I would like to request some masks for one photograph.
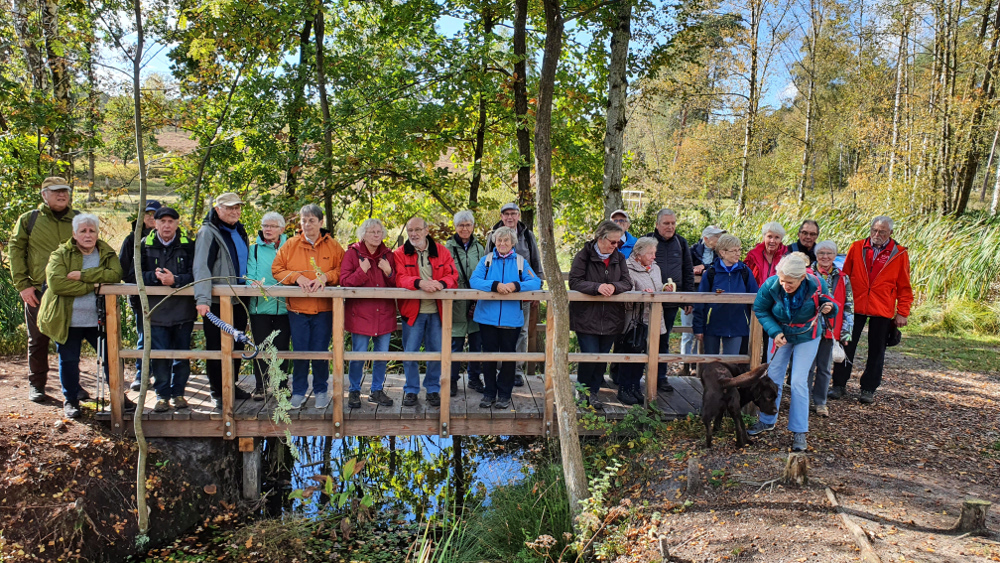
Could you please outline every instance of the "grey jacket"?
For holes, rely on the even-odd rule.
[[[245,282],[234,269],[231,257],[224,236],[215,223],[219,220],[213,208],[205,219],[196,237],[193,270],[195,280],[194,291],[196,305],[205,305],[209,306],[213,303],[218,303],[218,298],[212,298],[212,286],[230,284],[234,286],[243,286]],[[241,234],[245,232],[240,228]]]

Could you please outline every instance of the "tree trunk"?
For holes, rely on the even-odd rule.
[[[334,232],[334,227],[331,180],[333,175],[332,168],[332,137],[330,112],[326,84],[324,44],[325,20],[323,0],[316,0],[316,6],[315,23],[317,83],[319,91],[323,128],[323,153],[324,157],[322,169],[323,176],[322,181],[327,231]]]
[[[535,132],[538,211],[538,229],[544,271],[549,272],[551,297],[548,306],[553,308],[555,361],[553,366],[546,366],[546,376],[553,380],[555,404],[557,410],[561,457],[571,513],[574,518],[581,512],[580,501],[589,496],[578,431],[575,402],[568,369],[569,333],[569,305],[567,289],[561,278],[555,239],[552,196],[551,139],[551,119],[555,77],[562,48],[563,21],[559,0],[543,0],[546,24],[546,32],[539,86]]]
[[[808,483],[808,455],[799,452],[789,454],[786,462],[786,466],[781,481],[787,484],[793,484],[802,486]]]
[[[758,98],[758,60],[759,54],[758,39],[763,7],[763,0],[750,0],[749,44],[750,52],[749,90],[744,143],[741,164],[741,175],[740,186],[737,201],[737,214],[741,214],[746,210],[748,193],[749,157],[754,137]]]
[[[990,172],[994,159],[998,138],[1000,138],[1000,123],[995,133],[988,159],[986,169],[984,174],[983,183],[980,196],[980,202],[984,202],[989,182]]]
[[[35,6],[25,6],[25,0],[10,0],[10,4],[14,30],[17,35],[18,41],[23,52],[28,74],[31,78],[33,90],[38,93],[47,90],[47,78],[42,55],[35,43],[35,37],[29,19],[29,13]]]
[[[816,77],[816,61],[818,37],[822,30],[822,16],[819,10],[818,0],[810,0],[810,13],[811,25],[809,41],[809,67],[807,71],[807,89],[805,126],[802,161],[798,187],[798,203],[803,203],[805,199],[805,188],[809,171],[809,165],[811,161],[813,119],[814,113],[814,97]]]
[[[1000,172],[996,173],[996,177],[990,210],[990,216],[996,216],[998,211],[998,204],[1000,204]]]
[[[988,501],[977,499],[969,499],[964,501],[959,519],[952,530],[959,533],[964,533],[978,535],[984,535],[990,533],[986,525],[987,515],[992,503]]]
[[[907,41],[909,21],[908,13],[908,9],[904,8],[905,12],[899,39],[899,47],[897,57],[896,84],[893,111],[891,147],[890,147],[888,176],[891,180],[893,176],[897,153],[899,137],[900,111],[903,89],[904,91],[905,71],[907,58]]]
[[[473,175],[470,183],[469,198],[469,204],[472,208],[476,207],[482,176],[482,166],[487,118],[487,112],[485,95],[480,87],[477,129],[474,153]],[[481,80],[485,80],[488,70],[488,55],[491,36],[495,21],[491,8],[483,8],[484,46],[484,52],[481,71]]]
[[[93,57],[93,43],[88,41],[86,45],[87,60],[88,102],[87,112],[89,141],[87,153],[88,163],[88,190],[87,203],[98,202],[96,182],[96,147],[99,115],[98,114],[98,84],[94,70]]]
[[[289,130],[289,146],[290,152],[286,167],[285,192],[288,199],[294,199],[297,186],[299,165],[299,137],[301,125],[301,115],[304,108],[303,102],[307,71],[307,48],[312,28],[312,19],[305,21],[299,37],[299,62],[296,70],[297,74],[294,86],[293,98],[288,111],[287,123]]]
[[[66,59],[58,51],[61,40],[59,36],[59,6],[57,0],[45,0],[42,16],[42,28],[44,32],[47,62],[52,79],[53,97],[61,112],[68,114],[72,111],[71,88],[71,79],[66,67]],[[65,144],[66,131],[61,127],[51,133],[51,140],[50,144],[55,162],[55,169],[59,174],[64,176],[72,172],[67,166],[67,148]]]
[[[608,71],[608,106],[606,116],[606,132],[604,140],[604,175],[603,179],[604,217],[609,218],[612,212],[623,207],[622,188],[622,175],[624,144],[624,135],[627,122],[626,111],[628,90],[628,57],[631,28],[632,1],[623,1],[617,8],[617,20],[614,25],[610,42],[610,59]]]
[[[528,229],[533,229],[535,216],[533,192],[531,186],[531,164],[532,160],[528,108],[528,102],[526,82],[526,62],[527,58],[526,41],[526,27],[528,7],[528,0],[514,0],[515,11],[513,40],[513,47],[515,60],[513,79],[517,144],[520,164],[517,171],[518,201],[522,212],[521,219]]]

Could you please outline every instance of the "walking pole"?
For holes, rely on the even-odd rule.
[[[251,347],[253,352],[250,355],[242,354],[242,359],[253,359],[258,355],[259,351],[257,347],[249,337],[243,332],[236,329],[231,325],[225,322],[211,312],[209,312],[202,316],[224,332],[232,336],[235,341]]]

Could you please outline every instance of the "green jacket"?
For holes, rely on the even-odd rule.
[[[59,220],[44,202],[37,207],[37,218],[29,236],[28,227],[31,216],[36,211],[30,211],[21,215],[16,224],[9,244],[10,266],[13,282],[18,292],[31,287],[40,289],[46,280],[46,268],[51,254],[63,243],[73,237],[72,221],[77,212],[71,209]]]
[[[470,289],[469,278],[473,273],[482,257],[486,255],[486,249],[483,244],[474,238],[467,251],[456,235],[445,242],[445,246],[453,256],[459,275],[458,289]],[[453,303],[453,326],[452,337],[463,337],[479,331],[479,324],[469,319],[467,314],[469,301],[456,299]]]
[[[70,239],[53,252],[46,268],[46,277],[47,289],[42,297],[38,317],[38,325],[41,332],[60,344],[64,344],[67,339],[72,316],[73,303],[76,297],[95,292],[95,284],[117,283],[121,281],[123,273],[118,257],[114,249],[104,241],[97,241],[97,250],[100,254],[99,267],[82,270],[83,256],[77,247],[74,240]],[[73,271],[82,271],[80,281],[66,279],[67,274]]]
[[[272,274],[272,265],[278,250],[287,240],[287,235],[281,234],[277,245],[270,243],[265,243],[262,237],[258,235],[256,242],[249,247],[246,280],[246,285],[251,286],[253,281],[259,281],[263,278],[265,287],[279,285]],[[250,300],[249,313],[254,314],[281,315],[287,314],[286,302],[285,298],[263,297],[255,297]]]

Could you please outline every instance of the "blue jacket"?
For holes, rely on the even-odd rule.
[[[825,317],[830,320],[834,319],[839,311],[837,305],[828,295],[828,289],[825,282],[814,274],[807,274],[795,294],[801,301],[801,306],[793,311],[789,311],[785,298],[787,294],[780,284],[778,276],[773,276],[765,280],[758,292],[753,306],[754,312],[766,333],[772,339],[783,333],[788,343],[793,345],[809,341],[821,335],[823,327],[793,327],[788,325],[808,323],[814,318],[819,326],[816,308],[813,297],[817,287],[817,283],[821,284],[820,307],[825,303],[832,303],[833,307]],[[794,296],[787,296],[790,301]]]
[[[749,306],[740,304],[698,304],[694,307],[693,330],[694,334],[705,334],[721,337],[745,337],[749,335]],[[716,293],[719,289],[726,293],[757,293],[759,288],[753,274],[742,261],[736,263],[731,272],[727,272],[721,260],[717,258],[714,263],[707,268],[701,279],[698,291],[705,293]],[[714,270],[714,277],[709,275],[710,270]],[[712,282],[710,287],[710,277]]]
[[[270,243],[265,243],[262,236],[258,235],[256,242],[249,247],[246,280],[246,285],[252,285],[252,281],[259,281],[263,278],[265,287],[279,285],[272,274],[272,265],[278,250],[287,240],[287,235],[281,234],[277,245]],[[285,298],[266,297],[253,297],[250,301],[249,313],[254,314],[283,315],[287,313]]]
[[[541,280],[532,269],[527,260],[523,260],[523,269],[519,277],[516,254],[512,254],[506,258],[500,258],[495,248],[492,252],[493,258],[488,271],[486,265],[486,256],[480,259],[469,281],[471,288],[482,291],[495,291],[496,286],[502,283],[514,283],[517,291],[532,291],[541,289]],[[522,312],[521,301],[479,300],[474,313],[474,321],[481,324],[513,328],[523,326],[525,320]]]
[[[627,232],[625,232],[622,239],[624,242],[622,246],[618,249],[623,255],[627,259],[631,254],[635,244],[638,239],[633,235]]]

